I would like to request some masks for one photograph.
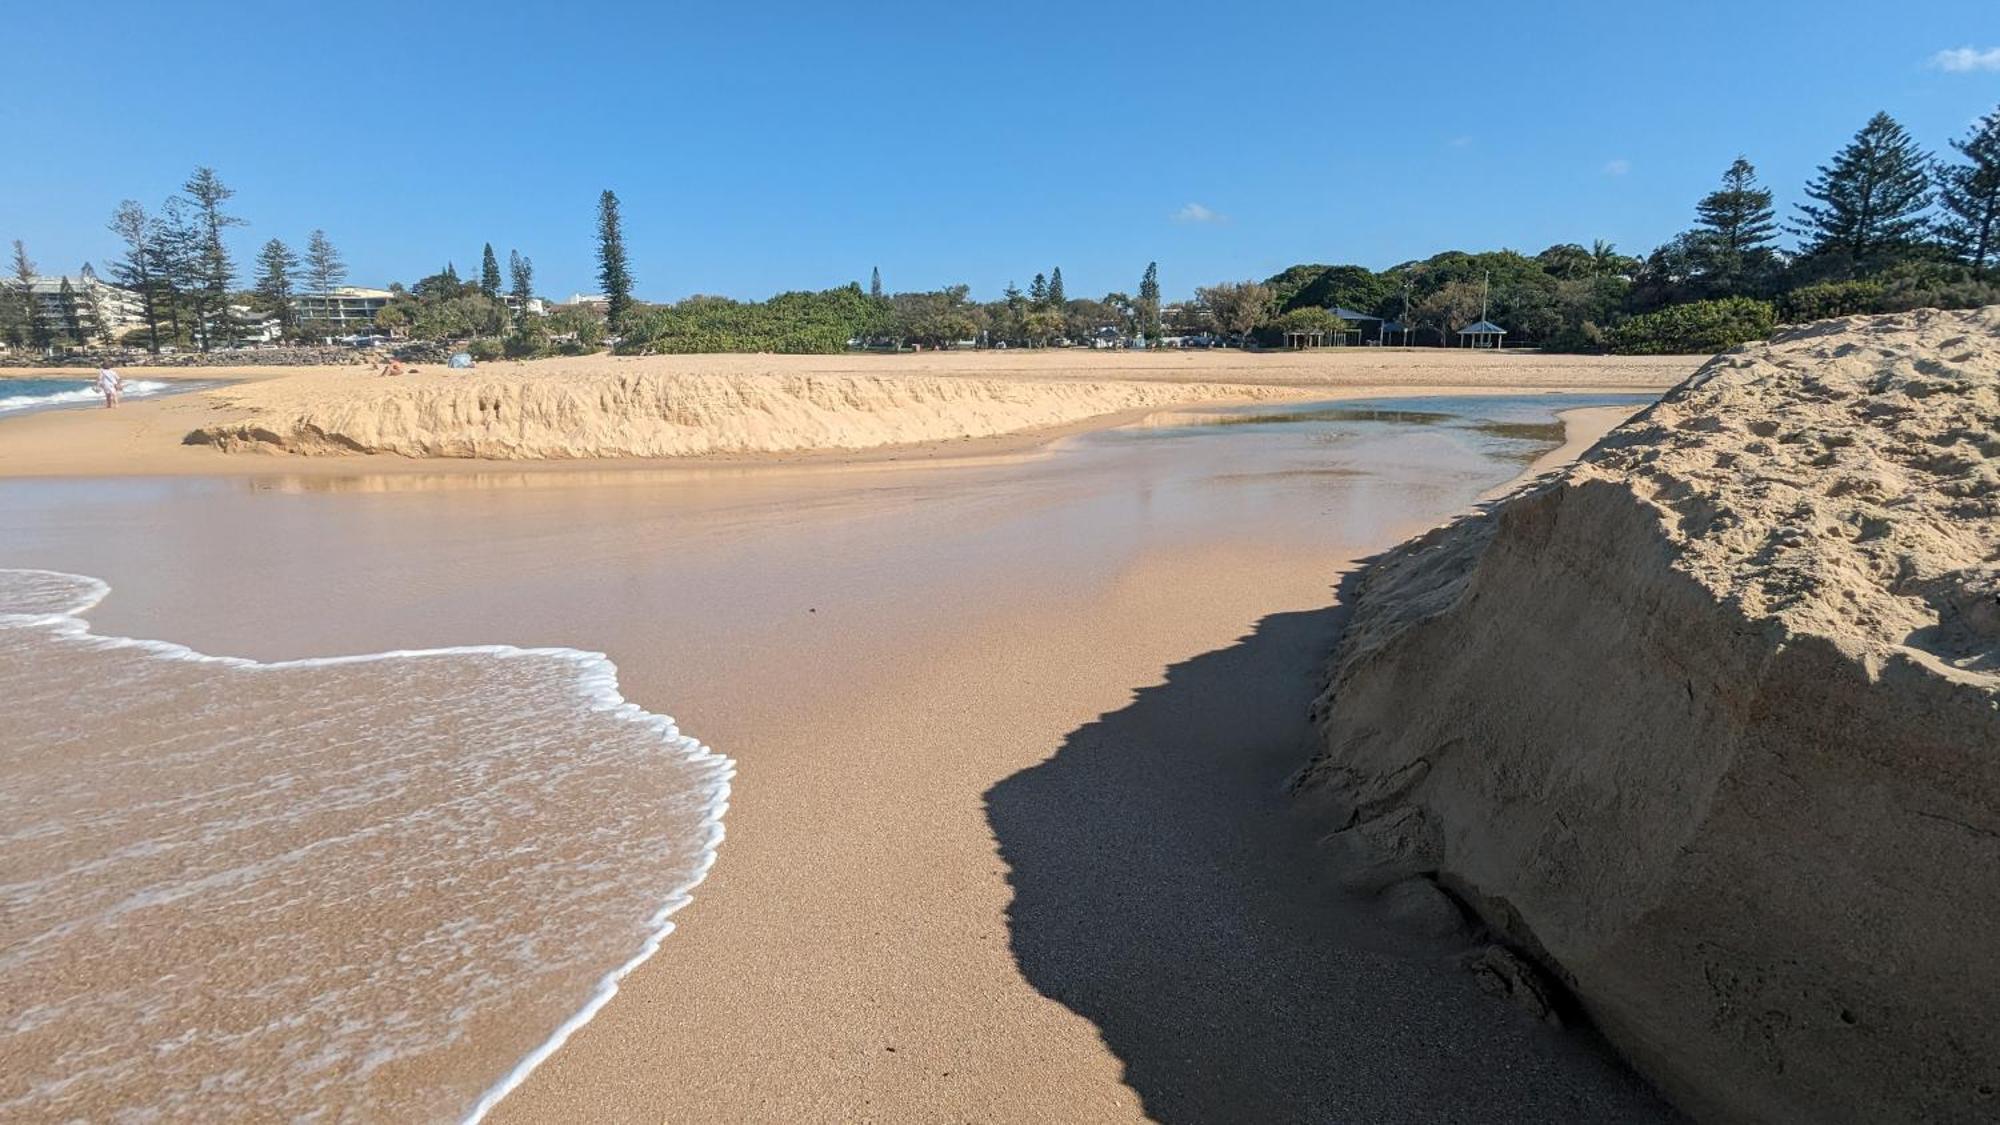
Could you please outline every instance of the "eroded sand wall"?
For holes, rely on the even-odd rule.
[[[252,384],[233,393],[229,420],[202,426],[188,435],[189,443],[307,454],[390,453],[408,456],[513,459],[653,457],[867,448],[999,435],[1075,422],[1099,415],[1192,401],[1281,397],[1298,393],[1272,387],[924,376],[624,374],[558,376],[501,373],[415,380],[363,379],[345,386]]]
[[[1335,848],[1400,873],[1433,873],[1494,927],[1561,977],[1636,1066],[1697,1115],[1732,1120],[1980,1120],[2000,1112],[2000,961],[1990,956],[2000,919],[2000,620],[1993,603],[2000,532],[1993,468],[2000,451],[2000,319],[1991,311],[1837,322],[1713,364],[1554,483],[1397,549],[1366,574],[1318,716],[1325,745],[1301,777],[1301,788],[1332,806]]]

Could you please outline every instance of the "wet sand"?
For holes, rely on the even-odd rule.
[[[0,519],[20,531],[2,563],[95,573],[117,591],[92,617],[95,627],[261,659],[497,642],[602,648],[620,667],[622,692],[738,760],[739,773],[720,860],[661,954],[495,1113],[493,1120],[1516,1120],[1664,1118],[1663,1106],[1585,1037],[1554,1031],[1485,996],[1448,962],[1457,947],[1385,929],[1375,904],[1340,896],[1278,786],[1303,759],[1304,708],[1340,620],[1331,585],[1359,559],[1457,510],[1519,468],[1425,432],[1257,451],[1200,437],[1156,443],[1112,434],[1066,440],[1038,459],[877,467],[558,474],[467,487],[460,475],[0,483]]]

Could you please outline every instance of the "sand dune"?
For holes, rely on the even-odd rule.
[[[1168,406],[1224,399],[1505,391],[1658,391],[1684,378],[1701,361],[1688,357],[1594,357],[1424,349],[1344,348],[1310,352],[1172,351],[1119,353],[1072,350],[813,355],[588,356],[486,364],[467,374],[430,366],[401,379],[376,378],[365,366],[131,369],[181,382],[228,380],[226,385],[129,404],[117,411],[55,411],[6,419],[0,447],[0,475],[217,474],[263,473],[279,459],[293,472],[339,473],[363,458],[374,472],[473,470],[485,458],[520,467],[575,466],[587,458],[624,463],[695,456],[748,460],[804,457],[908,459],[1019,451],[1061,434]],[[237,456],[230,451],[307,454],[280,458]]]
[[[1553,482],[1397,549],[1367,573],[1320,712],[1324,745],[1300,784],[1336,805],[1335,849],[1371,864],[1376,882],[1433,872],[1491,925],[1565,981],[1633,1061],[1697,1116],[1734,1120],[1979,1120],[1995,1113],[2000,1037],[1989,1008],[2000,979],[1989,950],[2000,912],[2000,346],[2000,309],[1828,321],[1716,360]]]
[[[845,450],[997,435],[1064,424],[1095,416],[1189,401],[1280,397],[1286,390],[1262,386],[893,375],[548,374],[504,370],[472,376],[361,380],[346,385],[263,383],[243,388],[233,396],[233,410],[244,418],[198,428],[187,439],[233,451],[258,448],[301,454],[388,453],[406,456],[495,459],[659,458],[709,454]]]

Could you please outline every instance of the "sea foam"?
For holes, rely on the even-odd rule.
[[[734,763],[619,695],[615,667],[601,653],[485,646],[272,662],[210,656],[173,643],[95,635],[80,616],[110,593],[98,579],[49,571],[0,570],[0,992],[10,999],[0,1023],[0,1118],[347,1118],[477,1121],[612,997],[620,979],[656,951],[716,858]]]
[[[0,394],[0,414],[39,408],[102,402],[102,395],[90,382],[65,380],[27,380],[35,389],[26,393]],[[170,389],[171,383],[154,380],[125,380],[122,396],[127,399],[151,396]],[[0,390],[9,390],[9,380],[0,380]]]

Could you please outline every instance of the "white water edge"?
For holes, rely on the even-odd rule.
[[[50,407],[100,403],[103,396],[93,385],[41,395],[0,395],[0,414]],[[171,383],[154,380],[127,380],[121,396],[128,399],[149,397],[170,389]],[[6,389],[6,380],[0,380],[0,390]]]
[[[54,571],[0,570],[0,633],[39,633],[75,653],[105,653],[109,651],[138,651],[156,659],[259,675],[374,666],[415,670],[419,663],[457,659],[497,659],[501,661],[551,661],[568,670],[568,690],[591,714],[615,723],[631,723],[651,735],[657,750],[669,752],[683,769],[671,781],[694,784],[696,827],[682,843],[693,851],[675,856],[682,877],[654,893],[652,913],[645,918],[643,940],[627,948],[599,974],[580,1005],[552,1024],[540,1040],[464,1109],[460,1121],[476,1124],[616,995],[620,981],[656,953],[675,926],[667,920],[692,901],[692,892],[708,875],[722,841],[734,768],[733,762],[680,731],[671,716],[649,713],[620,696],[617,670],[607,656],[574,649],[522,649],[505,644],[405,651],[263,663],[237,657],[215,657],[170,642],[95,635],[81,616],[110,596],[110,587],[98,579]],[[0,886],[10,897],[37,886],[12,864],[0,876]],[[33,942],[64,941],[71,931],[88,931],[89,926],[66,920],[59,930],[37,935]],[[78,1081],[88,1084],[86,1077],[72,1074],[29,1093],[47,1090],[69,1096]],[[176,1115],[180,1109],[140,1104],[139,1115]],[[30,956],[32,951],[0,965],[0,981]],[[146,896],[148,908],[158,900],[158,889],[149,888],[125,900],[128,904]],[[195,891],[178,886],[167,896],[194,899]],[[17,1024],[34,1032],[35,1013],[27,1013]],[[117,854],[82,867],[109,867],[119,858]],[[366,1076],[377,1063],[369,1056],[359,1068]],[[340,989],[325,986],[315,998],[340,994]],[[313,841],[285,855],[313,849],[325,841]],[[594,871],[578,871],[579,879],[601,879]],[[557,937],[561,935],[531,935],[525,946],[532,951],[536,937]],[[10,1104],[6,1089],[0,1089],[0,1105]],[[13,1102],[17,1109],[34,1109],[34,1103]],[[31,1009],[46,1007],[40,994]],[[333,1087],[326,1094],[353,1093]],[[79,704],[85,687],[75,687]],[[227,699],[209,702],[228,708]],[[525,845],[534,852],[540,840]],[[461,1015],[455,1008],[445,1021]],[[245,779],[217,779],[240,784]],[[383,967],[373,965],[369,978]],[[238,1109],[257,1109],[238,1102]],[[448,1022],[447,1033],[457,1033]]]

